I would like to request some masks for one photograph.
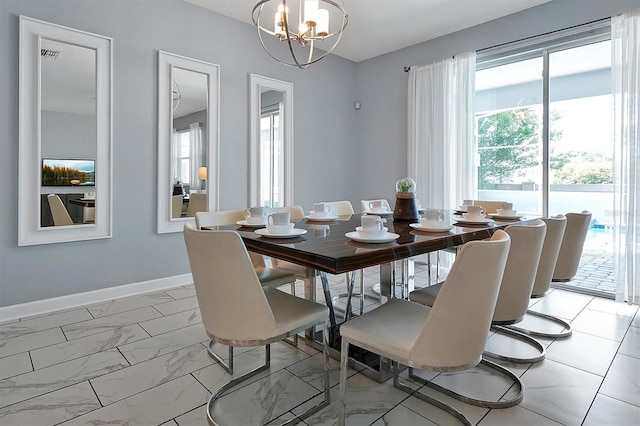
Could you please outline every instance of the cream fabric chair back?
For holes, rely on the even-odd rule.
[[[532,290],[539,263],[546,230],[546,225],[544,221],[538,220],[531,225],[511,225],[504,230],[511,237],[511,243],[507,261],[492,321],[499,324],[508,324],[521,322],[528,308]]]
[[[66,208],[60,198],[57,194],[49,194],[47,198],[50,208],[55,226],[66,226],[74,224]]]
[[[504,201],[498,201],[478,200],[474,200],[473,204],[475,205],[479,205],[485,208],[486,213],[488,214],[492,213],[496,213],[497,209],[501,208],[502,203],[506,202]]]
[[[293,221],[299,221],[303,219],[305,215],[302,207],[298,205],[294,205],[292,206],[288,206],[276,208],[267,208],[266,210],[268,215],[275,213],[279,213],[282,212],[286,213],[290,213],[291,219]]]
[[[532,297],[542,297],[549,289],[558,257],[558,255],[566,226],[567,220],[564,215],[558,215],[554,217],[540,219],[545,222],[547,228],[543,245],[540,259],[536,274],[533,288],[531,293]]]
[[[373,201],[381,201],[383,202],[383,206],[389,211],[391,211],[391,208],[389,202],[385,199],[375,199],[371,200],[361,200],[361,212],[370,211],[369,203]]]
[[[430,370],[454,371],[469,368],[478,364],[481,360],[492,319],[500,285],[502,279],[510,245],[510,238],[506,232],[497,230],[489,241],[474,241],[467,243],[461,248],[426,320],[419,337],[411,351],[411,358],[416,361],[416,365],[428,365]]]
[[[250,341],[263,339],[267,335],[274,335],[277,327],[270,307],[240,235],[234,231],[199,231],[185,225],[184,236],[197,297],[201,312],[203,323],[209,337],[222,339]]]
[[[330,215],[344,216],[349,215],[354,215],[354,210],[350,201],[346,201],[342,201],[324,202],[330,205]]]
[[[244,214],[244,210],[240,209],[240,210],[210,211],[204,211],[196,212],[195,215],[196,226],[199,231],[204,227],[214,227],[235,225],[237,221],[245,220]]]
[[[235,225],[237,221],[245,220],[243,208],[238,210],[214,211],[208,211],[196,212],[195,215],[196,228],[200,230],[204,227],[214,227]],[[263,256],[257,253],[250,252],[249,254],[252,262],[255,268],[263,267],[267,266]]]
[[[587,233],[590,225],[592,214],[588,211],[583,211],[580,213],[566,213],[567,224],[560,248],[557,261],[553,275],[553,281],[568,281],[576,275],[580,261]]]
[[[181,195],[173,195],[172,198],[172,218],[180,218],[182,213],[183,200],[183,196]]]
[[[201,193],[192,193],[189,198],[189,201],[186,214],[187,217],[194,217],[196,212],[204,211],[208,211],[207,194]]]

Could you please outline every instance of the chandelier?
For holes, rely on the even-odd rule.
[[[303,69],[320,60],[332,52],[339,42],[348,22],[348,17],[342,0],[261,0],[253,7],[252,16],[262,47],[273,59],[285,65],[294,66]],[[286,42],[287,48],[280,48],[280,53],[272,53],[279,50],[269,38],[282,42]],[[263,38],[267,33],[267,40]]]

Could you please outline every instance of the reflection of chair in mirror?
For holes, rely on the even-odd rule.
[[[472,425],[469,419],[453,407],[400,383],[398,363],[408,366],[410,378],[453,397],[454,392],[413,374],[413,368],[435,372],[454,372],[468,370],[479,364],[498,371],[521,387],[522,382],[513,373],[494,363],[484,360],[482,356],[490,327],[510,244],[510,237],[504,231],[498,230],[489,241],[472,241],[465,244],[461,249],[432,308],[411,301],[395,298],[370,312],[342,324],[339,330],[342,338],[341,350],[339,424],[344,426],[346,414],[347,366],[349,346],[354,345],[389,359],[393,362],[393,386],[406,392],[455,416],[465,424]],[[507,400],[498,397],[499,401],[482,401],[467,397],[464,402],[489,408],[502,408],[515,405],[523,399],[523,393],[521,388],[515,398]]]
[[[270,368],[270,344],[281,341],[308,328],[323,325],[323,366],[324,398],[319,404],[298,415],[297,419],[303,419],[327,406],[330,400],[328,353],[328,308],[320,304],[288,294],[274,288],[261,286],[240,235],[234,231],[199,231],[184,225],[184,237],[203,324],[210,341],[208,352],[229,374],[233,374],[232,366],[226,365],[224,361],[213,349],[214,342],[229,346],[231,356],[233,347],[248,347],[265,346],[265,363],[259,367],[232,379],[213,393],[207,404],[207,415],[211,424],[219,424],[213,419],[214,405],[217,399],[239,383]]]
[[[203,212],[208,210],[207,199],[207,194],[201,193],[192,193],[189,198],[189,201],[186,214],[187,217],[195,217],[195,212]]]
[[[567,222],[553,275],[552,281],[557,282],[568,282],[576,275],[579,265],[587,233],[590,225],[592,214],[586,210],[579,213],[566,213]]]
[[[50,208],[55,226],[66,226],[74,224],[66,208],[60,198],[57,194],[49,194],[47,198]]]
[[[173,195],[172,198],[172,218],[180,218],[182,213],[183,200],[183,196],[181,195]]]
[[[544,221],[538,219],[533,225],[512,225],[505,228],[511,239],[511,245],[492,320],[492,328],[500,332],[516,338],[531,346],[537,351],[536,355],[528,357],[519,357],[503,355],[486,350],[484,354],[493,358],[518,363],[530,363],[542,361],[545,356],[545,347],[539,342],[531,337],[511,329],[501,326],[515,324],[521,322],[526,314],[539,262],[546,230],[546,225]],[[410,292],[410,300],[432,307],[442,287],[441,283]]]

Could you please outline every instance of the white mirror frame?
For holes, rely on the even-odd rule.
[[[174,67],[197,72],[206,75],[208,83],[207,104],[207,134],[205,138],[207,149],[207,165],[208,173],[207,178],[208,210],[218,210],[219,175],[219,66],[214,64],[162,51],[158,52],[158,171],[157,194],[157,233],[163,233],[182,232],[185,222],[195,226],[195,221],[193,217],[178,218],[171,218],[171,189],[173,185],[173,178],[171,170],[172,110],[172,71]]]
[[[112,43],[111,38],[82,31],[26,17],[20,15],[19,77],[19,148],[18,209],[18,245],[23,246],[107,238],[111,238],[112,226]],[[96,196],[95,224],[42,227],[40,222],[41,206],[40,190],[42,181],[41,136],[40,45],[43,38],[96,50],[96,97],[97,141],[95,165]]]
[[[281,125],[283,130],[284,144],[284,205],[294,205],[293,132],[293,83],[286,82],[262,76],[251,74],[250,79],[250,172],[249,205],[256,206],[260,204],[260,195],[259,191],[260,185],[260,139],[261,97],[262,89],[267,88],[283,92],[284,114]]]

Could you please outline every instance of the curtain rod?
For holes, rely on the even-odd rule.
[[[564,32],[571,32],[576,30],[580,30],[580,32],[588,31],[585,27],[593,26],[597,28],[601,27],[612,18],[609,17],[604,18],[573,26],[566,28],[545,33],[513,41],[502,43],[492,46],[476,50],[476,53],[480,55],[485,52],[511,45],[515,43],[522,43],[528,40],[537,39]],[[409,72],[412,66],[404,66],[404,72]],[[451,58],[455,58],[454,54]]]

